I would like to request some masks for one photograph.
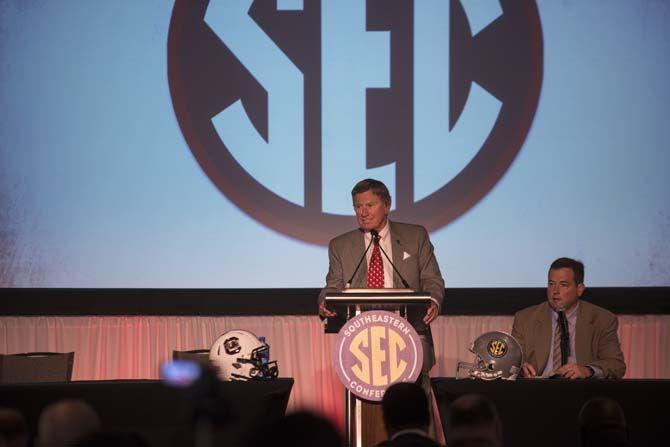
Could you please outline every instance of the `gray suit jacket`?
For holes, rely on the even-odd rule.
[[[427,231],[422,226],[409,224],[397,223],[389,221],[393,263],[412,289],[430,294],[440,307],[444,297],[444,281],[440,272]],[[319,304],[326,294],[343,290],[346,282],[353,273],[366,248],[363,233],[357,229],[338,236],[329,242],[329,269],[326,279],[326,286],[319,295]],[[351,283],[351,288],[367,288],[367,262],[364,258]],[[403,288],[402,280],[394,271],[393,282],[394,288]]]
[[[444,297],[444,281],[440,272],[428,234],[424,227],[417,225],[398,223],[389,221],[393,263],[412,289],[429,294],[440,308]],[[319,304],[330,293],[342,291],[355,269],[365,250],[364,236],[361,230],[357,229],[334,238],[329,244],[329,269],[326,279],[326,286],[320,291]],[[430,327],[418,331],[421,336],[424,353],[423,370],[427,371],[435,364],[435,358]],[[363,260],[351,283],[351,288],[367,288],[367,259]],[[393,288],[405,288],[400,277],[394,271]]]
[[[578,310],[575,332],[575,351],[577,363],[581,365],[591,365],[599,367],[603,372],[606,378],[620,378],[624,375],[626,367],[617,332],[618,326],[617,316],[605,309],[585,301],[580,300]],[[540,304],[526,308],[516,313],[513,325],[512,334],[521,344],[525,361],[531,364],[539,374],[544,370],[547,364],[550,350],[552,325],[549,305],[546,301]]]

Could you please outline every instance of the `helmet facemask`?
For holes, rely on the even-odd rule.
[[[231,380],[256,380],[276,378],[278,375],[278,367],[276,361],[268,361],[270,350],[268,344],[265,344],[253,350],[249,358],[240,357],[235,360],[237,361],[231,365],[235,368],[243,369],[247,370],[247,374],[238,374],[231,371]],[[244,368],[243,365],[248,366],[248,368]]]

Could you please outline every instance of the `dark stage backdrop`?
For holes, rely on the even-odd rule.
[[[182,289],[205,289],[188,297],[206,300],[210,289],[314,289],[322,286],[327,269],[327,239],[355,226],[349,192],[355,181],[370,176],[384,181],[394,194],[393,219],[426,225],[449,288],[542,288],[548,264],[559,255],[581,258],[587,264],[587,285],[599,287],[657,287],[670,285],[670,186],[667,118],[670,112],[670,7],[666,1],[392,0],[153,0],[116,2],[4,0],[0,2],[0,282],[4,297],[26,298],[18,289],[46,288],[40,299],[70,299],[72,289],[168,289],[166,296],[178,297]],[[506,291],[486,295],[495,301]],[[632,299],[646,294],[623,292]],[[235,290],[216,298],[237,296]]]
[[[66,316],[95,315],[222,316],[317,315],[316,299],[320,289],[96,289],[52,289],[0,288],[0,316],[29,316],[52,315]],[[484,315],[488,316],[511,315],[522,308],[544,301],[546,292],[541,288],[505,289],[447,289],[441,312],[445,316],[464,315],[471,316]],[[661,315],[670,314],[670,288],[666,287],[638,288],[588,288],[582,298],[620,315]]]

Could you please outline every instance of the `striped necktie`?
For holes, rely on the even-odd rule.
[[[552,356],[553,366],[554,371],[564,365],[562,358],[561,344],[562,338],[562,332],[561,325],[558,320],[561,318],[560,311],[556,324],[553,340],[553,352]]]

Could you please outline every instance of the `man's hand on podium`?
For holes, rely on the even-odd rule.
[[[319,316],[323,318],[336,317],[337,313],[327,308],[325,304],[325,301],[321,301],[319,305]]]
[[[433,302],[428,309],[423,319],[423,322],[428,325],[437,318],[438,314],[438,309],[437,304]]]

